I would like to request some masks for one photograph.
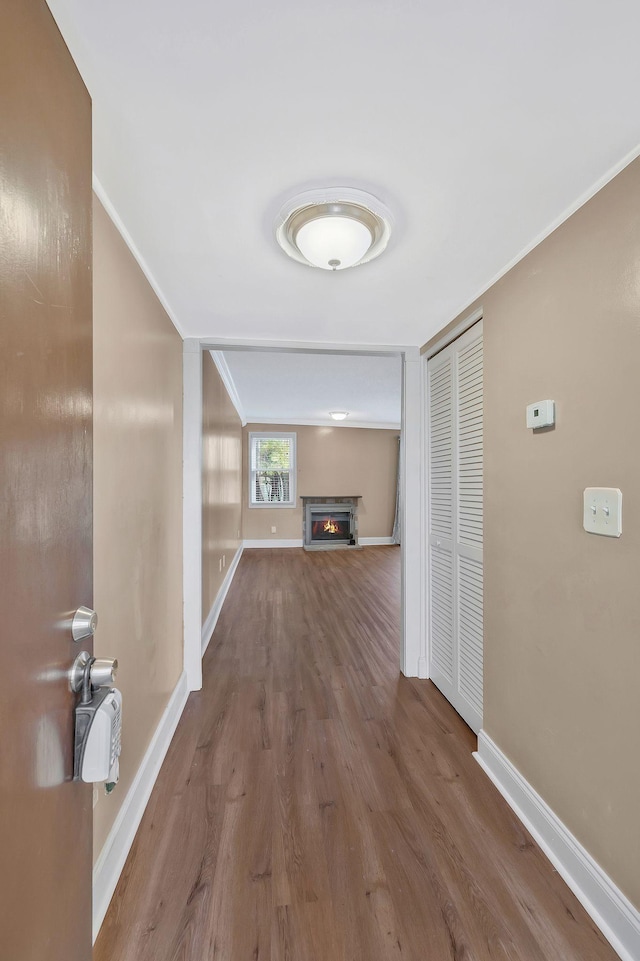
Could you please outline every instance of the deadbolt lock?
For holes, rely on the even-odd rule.
[[[72,635],[74,642],[78,642],[88,637],[92,637],[95,633],[98,619],[96,612],[86,607],[80,606],[74,614],[71,627]]]

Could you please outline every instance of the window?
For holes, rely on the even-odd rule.
[[[251,507],[295,507],[296,447],[296,433],[254,433],[249,434],[250,470],[249,482],[250,492],[249,502]]]

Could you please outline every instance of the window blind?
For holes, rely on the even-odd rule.
[[[270,504],[293,505],[295,497],[295,434],[251,434],[251,473],[250,480],[251,504],[257,506]]]

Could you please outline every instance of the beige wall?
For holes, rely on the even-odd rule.
[[[108,798],[100,787],[100,800],[94,812],[94,852],[99,854],[181,672],[183,660],[182,617],[182,341],[101,204],[94,197],[94,534],[95,606],[100,619],[95,641],[95,654],[118,657],[120,667],[117,682],[123,694],[123,742],[120,783]]]
[[[392,534],[395,506],[398,451],[398,430],[356,428],[250,424],[243,430],[243,535],[245,539],[302,539],[302,522],[301,495],[333,496],[344,495],[363,495],[359,505],[358,525],[360,537],[388,537]],[[297,435],[297,504],[295,508],[248,508],[248,436],[250,431],[295,431]],[[276,533],[271,532],[271,526],[276,526]]]
[[[483,296],[485,349],[486,487],[485,592],[485,729],[623,891],[640,907],[640,766],[638,762],[640,657],[640,452],[638,420],[640,384],[640,161],[635,161]],[[582,528],[582,490],[587,486],[621,487],[623,494],[623,534],[619,540],[586,534]],[[546,398],[556,399],[557,428],[535,435],[525,427],[525,405]]]
[[[203,353],[203,475],[202,542],[202,623],[207,618],[232,560],[240,544],[242,521],[241,516],[242,428],[240,419],[229,397],[209,352]]]

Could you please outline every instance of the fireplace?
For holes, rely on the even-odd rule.
[[[351,511],[340,511],[330,512],[324,511],[312,513],[311,528],[311,541],[321,541],[326,540],[330,541],[343,540],[351,540]]]
[[[339,548],[358,549],[357,528],[357,508],[359,496],[321,497],[303,496],[303,547],[308,550],[323,550]]]

